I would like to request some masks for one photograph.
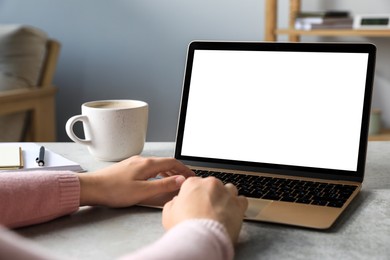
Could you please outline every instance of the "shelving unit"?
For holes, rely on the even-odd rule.
[[[295,17],[296,13],[300,11],[301,7],[301,0],[290,0],[289,21],[289,28],[283,29],[279,29],[277,25],[277,6],[278,0],[266,0],[266,10],[265,33],[265,41],[277,41],[277,35],[288,35],[291,42],[297,42],[300,40],[300,36],[308,35],[315,36],[354,36],[377,37],[390,37],[390,30],[364,30],[346,29],[324,30],[295,30],[294,27],[295,21]]]
[[[277,37],[280,35],[287,35],[290,42],[300,42],[300,36],[352,36],[375,37],[390,37],[390,30],[362,30],[348,29],[322,30],[318,29],[314,30],[294,30],[295,19],[296,13],[301,10],[301,0],[290,0],[289,13],[289,28],[278,28],[277,22],[278,0],[266,0],[265,5],[266,18],[265,25],[265,41],[277,41]],[[369,136],[369,141],[390,141],[390,129],[384,129],[381,133],[377,135],[373,135]]]

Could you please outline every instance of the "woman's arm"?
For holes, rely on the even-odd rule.
[[[0,174],[0,224],[13,228],[45,222],[76,211],[80,205],[98,205],[112,207],[125,207],[133,205],[157,195],[177,191],[186,178],[195,175],[192,171],[178,161],[172,158],[146,158],[135,156],[95,172],[81,173],[77,174],[66,171],[36,171],[14,172],[4,172]],[[159,175],[166,177],[152,181],[146,181]]]
[[[200,259],[227,260],[233,259],[234,253],[234,249],[233,244],[224,226],[220,223],[214,220],[208,219],[190,219],[182,222],[171,229],[155,242],[131,254],[122,257],[121,260],[148,259],[187,259],[185,260]]]
[[[29,172],[4,172],[0,174],[0,224],[4,225],[10,228],[25,226],[40,223],[51,220],[64,215],[77,211],[79,207],[80,195],[80,186],[78,177],[72,172],[63,171],[59,172],[53,172],[39,171]]]

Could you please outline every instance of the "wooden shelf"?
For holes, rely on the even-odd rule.
[[[343,29],[324,30],[320,29],[312,30],[294,30],[296,12],[297,14],[301,9],[301,0],[289,0],[289,23],[288,28],[284,29],[282,28],[278,28],[277,21],[278,0],[266,0],[265,3],[266,18],[265,23],[265,41],[277,41],[277,35],[288,35],[291,42],[297,42],[300,40],[300,36],[308,35],[315,36],[352,36],[375,37],[390,37],[390,30],[365,30]]]
[[[370,140],[368,141],[390,141],[390,129],[386,129],[382,130],[378,135],[370,135],[368,139]]]
[[[275,33],[279,35],[294,35],[298,36],[302,35],[323,36],[350,36],[383,37],[390,37],[390,30],[356,30],[348,29],[326,30],[318,29],[314,30],[305,30],[283,29],[277,29],[276,28]]]

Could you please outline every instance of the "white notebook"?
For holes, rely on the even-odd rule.
[[[3,147],[15,146],[16,147],[21,147],[22,151],[22,155],[24,167],[16,170],[19,171],[44,170],[68,170],[76,172],[83,172],[84,170],[79,164],[64,157],[46,148],[45,149],[44,162],[44,166],[39,166],[35,159],[39,156],[39,153],[41,146],[35,143],[0,143],[0,150]]]

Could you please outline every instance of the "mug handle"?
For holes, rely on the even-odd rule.
[[[87,116],[83,115],[77,115],[68,119],[68,120],[65,127],[66,132],[70,139],[77,143],[88,145],[92,141],[87,139],[82,139],[80,138],[74,133],[73,128],[74,124],[79,121],[84,122],[82,123],[87,124],[88,120]]]

